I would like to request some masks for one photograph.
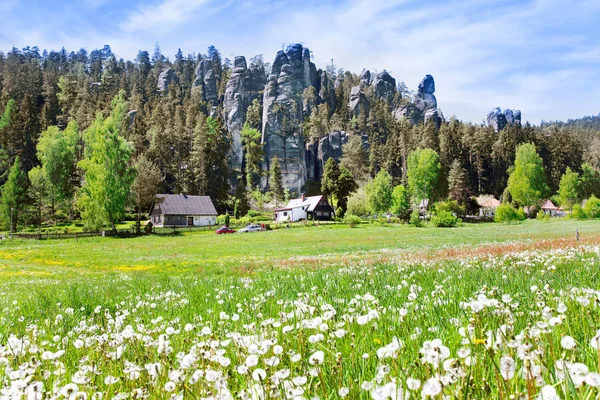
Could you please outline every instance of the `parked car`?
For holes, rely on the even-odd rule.
[[[234,233],[237,231],[226,226],[223,226],[215,231],[216,234],[221,234]]]
[[[255,224],[251,224],[243,228],[238,231],[240,233],[257,232],[262,230],[261,225]]]

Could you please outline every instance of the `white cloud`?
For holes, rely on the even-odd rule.
[[[190,21],[196,12],[212,2],[212,0],[163,0],[159,3],[152,6],[142,6],[136,11],[131,13],[121,25],[121,29],[126,32],[154,31],[157,30],[161,31],[169,29],[179,24],[182,24]]]

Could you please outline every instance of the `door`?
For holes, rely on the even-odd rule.
[[[193,217],[188,217],[187,220],[187,225],[189,226],[193,226]]]

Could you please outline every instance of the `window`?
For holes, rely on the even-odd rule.
[[[287,216],[288,214],[288,212],[283,212],[283,216]]]
[[[167,221],[172,221],[172,216],[168,216],[166,217]]]

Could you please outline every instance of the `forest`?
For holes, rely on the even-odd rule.
[[[410,104],[415,95],[403,82],[393,87],[392,96],[378,96],[373,86],[362,83],[364,75],[347,71],[332,62],[317,71],[318,83],[298,88],[296,97],[265,112],[268,87],[255,92],[244,107],[239,139],[234,138],[228,104],[228,84],[241,68],[211,45],[204,54],[165,56],[157,43],[153,52],[140,51],[134,60],[117,59],[109,46],[91,51],[42,51],[34,46],[0,53],[0,224],[5,229],[14,215],[16,225],[81,218],[90,230],[117,223],[127,213],[146,213],[157,192],[210,195],[219,211],[232,210],[243,216],[249,209],[296,195],[322,192],[334,197],[341,214],[345,212],[351,193],[376,187],[374,178],[384,179],[389,188],[406,187],[406,197],[413,205],[426,198],[432,202],[449,198],[464,204],[470,196],[489,194],[505,202],[512,196],[506,191],[520,145],[531,144],[542,162],[546,197],[559,193],[564,175],[577,174],[577,193],[566,197],[579,200],[600,194],[600,115],[569,120],[545,122],[539,125],[509,123],[500,130],[487,123],[465,122],[454,116],[419,122],[399,117],[395,111]],[[309,174],[301,188],[286,183],[287,170],[265,145],[266,117],[276,114],[281,137],[300,137],[300,160],[306,151],[334,132],[344,132],[348,137],[339,158],[325,164],[321,174]],[[269,64],[261,54],[250,58],[248,69],[259,74],[253,81],[267,82],[277,68],[280,85],[285,70],[277,60]],[[436,178],[425,192],[418,178],[410,174],[410,164],[428,161],[429,150],[434,155]],[[349,108],[356,87],[362,87],[360,94],[368,106]],[[235,145],[240,147],[241,162],[232,162]],[[208,76],[215,93],[209,93]]]

